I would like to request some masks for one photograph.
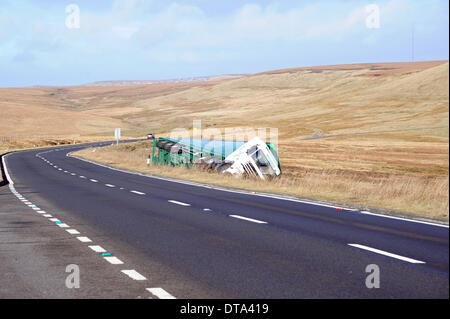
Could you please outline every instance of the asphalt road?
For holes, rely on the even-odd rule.
[[[176,182],[113,170],[66,155],[85,146],[71,146],[52,149],[27,151],[10,154],[5,159],[9,175],[14,184],[0,189],[0,241],[0,258],[18,260],[0,264],[0,296],[14,297],[179,298],[449,298],[449,226],[386,217],[320,204],[297,201]],[[69,263],[79,265],[82,280],[79,289],[67,289],[64,284],[64,267]],[[17,276],[22,284],[9,289]],[[368,283],[379,283],[379,288],[367,288]],[[373,269],[379,270],[379,282],[374,277]],[[31,243],[38,243],[38,249],[34,249]],[[46,294],[38,289],[44,285]]]

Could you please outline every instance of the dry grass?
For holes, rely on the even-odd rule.
[[[148,132],[154,132],[163,137],[175,127],[191,129],[193,119],[201,120],[204,128],[249,127],[254,128],[265,127],[278,128],[279,153],[284,175],[273,190],[318,198],[364,203],[396,209],[425,213],[438,216],[448,216],[448,195],[443,193],[448,189],[449,133],[449,65],[447,60],[430,62],[361,64],[301,68],[271,71],[230,80],[208,82],[102,87],[83,87],[0,89],[0,117],[2,121],[2,135],[49,134],[112,134],[114,126],[124,128],[124,135],[141,136]],[[171,171],[165,168],[152,168],[154,173],[198,179],[200,173]],[[307,141],[303,139],[317,132],[325,136],[343,134],[339,137]],[[275,187],[264,183],[250,182],[253,189]],[[248,184],[230,178],[226,183],[239,187]],[[208,174],[202,174],[209,181],[216,179]]]
[[[101,162],[115,167],[147,173],[213,184],[258,191],[280,193],[368,206],[448,218],[449,214],[449,183],[448,176],[435,175],[386,173],[339,169],[297,168],[288,167],[284,169],[282,177],[271,181],[266,181],[243,179],[223,175],[219,178],[215,173],[210,173],[195,169],[174,168],[156,165],[146,166],[146,159],[151,150],[151,143],[142,142],[127,145],[113,146],[102,148],[97,148],[95,152],[91,149],[82,150],[73,154],[92,160]]]

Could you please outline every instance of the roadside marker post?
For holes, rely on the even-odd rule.
[[[116,128],[115,131],[115,137],[117,146],[119,144],[119,140],[121,137],[121,130],[120,128]]]

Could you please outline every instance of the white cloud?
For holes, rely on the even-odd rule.
[[[0,8],[0,67],[7,64],[28,63],[57,69],[71,63],[92,68],[97,66],[112,65],[111,70],[122,68],[131,74],[133,68],[143,70],[139,66],[153,64],[151,69],[164,65],[180,71],[187,65],[217,69],[231,68],[237,72],[253,71],[248,65],[260,70],[281,66],[294,66],[298,64],[337,62],[334,58],[364,61],[366,56],[389,57],[389,52],[396,49],[400,38],[406,41],[413,21],[415,21],[417,34],[427,39],[434,39],[436,33],[442,34],[442,24],[448,23],[448,13],[444,12],[445,1],[434,0],[423,2],[408,0],[376,0],[381,10],[381,28],[376,30],[367,29],[365,23],[366,15],[365,6],[375,1],[362,2],[354,0],[292,3],[288,5],[284,2],[265,5],[253,3],[210,15],[205,1],[178,0],[173,2],[142,0],[114,0],[109,8],[88,10],[80,1],[81,29],[69,29],[65,27],[65,17],[64,5],[50,3],[45,9],[34,1],[11,2],[14,9]],[[382,40],[383,46],[377,46]]]

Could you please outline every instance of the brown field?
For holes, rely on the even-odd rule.
[[[149,142],[136,143],[95,149],[87,149],[73,153],[73,155],[103,163],[114,167],[151,174],[195,181],[199,182],[264,192],[279,193],[340,202],[355,205],[359,207],[375,207],[436,217],[448,217],[448,177],[437,175],[433,176],[402,174],[377,173],[377,174],[331,168],[317,169],[301,167],[297,169],[287,168],[281,177],[270,181],[265,181],[250,179],[241,179],[225,175],[218,177],[217,173],[206,172],[199,169],[188,169],[154,165],[146,166],[146,159],[153,145]],[[310,151],[314,153],[323,153],[314,147]]]
[[[127,136],[140,136],[149,131],[165,137],[174,127],[191,129],[193,120],[201,120],[204,128],[244,127],[249,128],[269,127],[278,129],[279,152],[284,178],[272,184],[228,179],[225,183],[236,186],[250,185],[256,189],[271,189],[303,196],[370,205],[438,216],[448,216],[449,104],[449,61],[431,62],[362,64],[298,68],[273,71],[222,81],[127,86],[0,89],[0,118],[4,120],[1,135],[28,135],[38,129],[44,134],[112,135],[113,127],[123,127]],[[174,170],[153,168],[161,174],[173,175]],[[189,171],[185,177],[194,179],[197,172]],[[106,153],[98,152],[107,160],[111,161]],[[309,139],[313,135],[324,138]]]

